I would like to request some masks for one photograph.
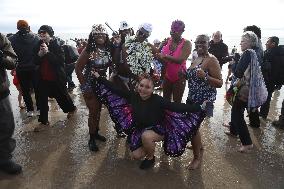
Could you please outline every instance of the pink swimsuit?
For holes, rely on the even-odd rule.
[[[179,80],[178,73],[181,70],[186,70],[186,60],[179,64],[171,62],[166,62],[166,72],[165,76],[169,81],[173,83]],[[182,48],[184,44],[185,40],[183,37],[182,40],[180,44],[178,46],[175,51],[171,51],[170,48],[170,46],[172,42],[172,38],[171,37],[168,41],[167,45],[164,46],[162,50],[162,54],[166,55],[170,55],[176,58],[180,56],[182,52]]]

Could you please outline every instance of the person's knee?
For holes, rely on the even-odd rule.
[[[137,150],[138,151],[133,151],[132,154],[133,159],[134,159],[138,160],[142,158],[142,156],[143,156],[141,152]]]

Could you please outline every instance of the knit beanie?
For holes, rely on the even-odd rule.
[[[47,25],[43,25],[39,28],[38,33],[41,33],[43,31],[47,32],[52,38],[54,34],[53,28],[51,26]]]

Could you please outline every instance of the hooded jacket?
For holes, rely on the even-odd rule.
[[[9,83],[7,75],[6,70],[7,69],[11,70],[15,68],[15,64],[17,56],[14,51],[9,40],[8,41],[7,37],[0,33],[0,48],[1,52],[0,59],[0,100],[4,99],[5,98],[9,95]]]
[[[18,57],[16,70],[23,71],[35,70],[36,66],[34,63],[34,53],[33,55],[34,50],[40,39],[37,35],[31,32],[26,32],[18,31],[16,34],[12,35],[9,39],[11,42],[12,46]]]

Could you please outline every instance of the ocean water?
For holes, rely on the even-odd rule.
[[[88,38],[89,33],[59,33],[57,36],[66,41],[68,44],[73,45],[75,46],[75,42],[69,39],[80,38],[84,38],[84,39]],[[235,45],[238,50],[240,53],[240,47],[241,35],[239,36],[229,36],[223,35],[223,39],[224,43],[228,45],[229,51],[230,53],[232,49]],[[263,36],[262,39],[263,49],[266,49],[265,44],[268,38],[268,36]],[[280,44],[284,45],[284,36],[282,39],[280,36]],[[182,36],[185,38],[192,41],[193,43],[194,39],[187,38],[187,36]],[[166,36],[161,36],[159,39],[160,41],[164,39],[165,37]],[[154,39],[150,38],[152,37],[150,36],[149,40],[151,43]]]

